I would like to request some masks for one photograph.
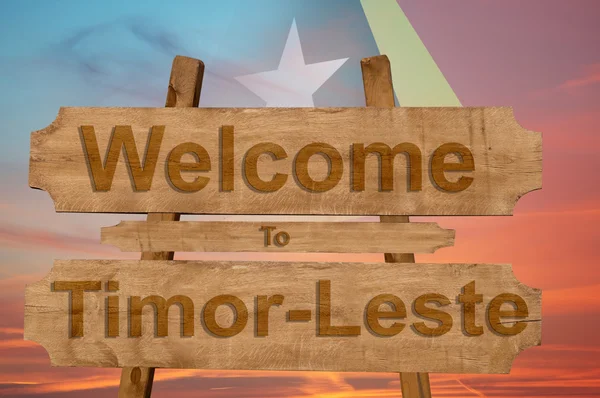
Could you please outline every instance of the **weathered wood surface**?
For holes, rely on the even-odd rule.
[[[30,186],[48,191],[55,203],[56,210],[63,212],[168,212],[206,214],[326,214],[365,215],[510,215],[519,196],[541,187],[542,154],[541,134],[526,131],[516,123],[511,108],[368,108],[204,108],[61,108],[57,119],[46,129],[33,133],[31,139]],[[378,155],[366,151],[372,143],[378,148],[408,148],[414,159],[408,163],[406,154],[390,155],[384,163],[394,162],[393,172],[383,172],[380,182]],[[131,126],[132,140],[127,139],[128,128],[119,127],[119,136],[132,148],[128,156],[133,165],[131,176],[119,145],[107,152],[108,144],[115,126]],[[462,156],[463,167],[474,167],[474,171],[443,171],[447,164],[460,162],[453,153],[461,144],[472,156]],[[364,143],[364,175],[360,155],[350,160],[352,148],[359,148]],[[438,147],[450,152],[443,158],[434,156]],[[199,155],[195,162],[189,150],[195,150]],[[330,162],[318,153],[329,154]],[[86,158],[83,148],[88,148],[90,156]],[[266,150],[272,151],[272,156],[260,153]]]
[[[204,71],[204,65],[202,61],[188,57],[176,56],[173,60],[165,104],[166,107],[198,107]],[[122,369],[118,398],[150,398],[155,368],[126,367]],[[144,251],[141,255],[141,260],[173,260],[174,252],[164,251],[160,252]],[[152,213],[147,216],[147,222],[172,221],[179,221],[180,215],[176,213]]]
[[[393,108],[395,104],[390,61],[386,55],[381,55],[372,57],[361,59],[361,67],[365,97],[365,102],[368,107],[376,107]],[[402,396],[404,398],[431,398],[431,393],[428,373],[401,372],[400,377]],[[414,254],[415,250],[386,250],[384,256],[385,261],[389,263],[414,263],[415,259]],[[406,225],[410,222],[409,216],[381,216],[379,220],[383,223],[402,223]]]
[[[515,279],[509,265],[453,264],[323,263],[221,262],[72,260],[56,261],[49,275],[39,282],[27,286],[25,297],[25,338],[40,343],[48,351],[53,365],[116,367],[131,366],[219,369],[240,369],[391,372],[508,373],[515,355],[524,348],[540,344],[541,328],[541,291],[523,285]],[[171,306],[167,316],[155,327],[153,305],[146,305],[141,312],[141,337],[134,337],[128,321],[135,296],[145,297],[156,294],[167,299],[177,295],[187,296],[195,307],[183,317],[177,305]],[[396,295],[406,306],[406,317],[399,319],[381,319],[379,327],[392,328],[392,321],[406,325],[397,335],[381,337],[366,325],[373,320],[367,305],[371,299],[382,294]],[[493,322],[498,327],[525,327],[517,335],[502,335],[493,331],[487,313],[500,310],[489,303],[503,292],[521,296],[528,308],[528,315],[515,324],[512,317]],[[81,337],[70,338],[69,314],[70,292],[58,290],[56,281],[62,289],[68,281],[102,281],[102,290],[83,292]],[[215,318],[207,320],[208,302],[220,295],[234,295],[246,306],[247,313],[240,310],[234,320],[233,312],[226,304],[216,308]],[[451,316],[453,324],[444,334],[434,337],[416,332],[425,326],[432,329],[450,324],[432,320],[436,309]],[[332,326],[345,327],[361,334],[348,336],[317,335],[319,321],[325,323],[328,317]],[[118,309],[119,327],[106,327],[107,296],[120,297]],[[259,321],[255,306],[280,294],[281,305],[270,306],[268,321]],[[415,303],[420,295],[438,293],[448,298],[444,306],[428,303],[426,311]],[[459,303],[461,293],[480,298],[471,316],[461,316],[463,304]],[[309,322],[287,322],[285,314],[290,310],[311,310],[313,315]],[[230,330],[233,324],[239,333],[229,337],[218,337],[206,328],[214,331],[219,327]],[[118,281],[119,292],[105,293],[104,287],[107,281]],[[378,310],[387,312],[395,309],[383,304]],[[476,286],[470,292],[463,288],[473,282]],[[259,328],[263,333],[268,324],[268,335],[257,336]],[[326,284],[330,280],[330,293],[326,298]],[[105,337],[115,331],[121,334],[117,337]],[[161,330],[169,336],[155,337]],[[420,311],[430,319],[415,315]],[[502,311],[512,310],[510,303]],[[182,337],[182,333],[190,333],[194,336]]]
[[[442,247],[452,246],[454,242],[454,230],[444,230],[435,223],[388,224],[365,222],[204,222],[200,221],[170,222],[147,222],[123,221],[116,226],[101,228],[101,243],[113,245],[126,252],[143,251],[210,252],[310,252],[355,253],[407,252],[430,253]],[[284,240],[284,233],[289,237]]]

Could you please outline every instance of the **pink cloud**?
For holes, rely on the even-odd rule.
[[[37,228],[32,228],[16,225],[5,225],[0,228],[0,246],[14,248],[30,248],[35,247],[36,252],[42,249],[80,252],[96,255],[106,255],[112,250],[106,246],[101,246],[99,241],[90,238],[61,233]]]
[[[566,90],[588,86],[600,83],[600,63],[595,63],[597,64],[588,65],[583,68],[582,76],[572,79],[567,80],[558,86],[559,89]]]

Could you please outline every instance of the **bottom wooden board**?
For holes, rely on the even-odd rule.
[[[522,349],[541,344],[541,291],[525,286],[516,280],[509,265],[485,264],[307,263],[240,262],[57,260],[49,275],[26,288],[25,311],[25,338],[40,343],[48,351],[53,365],[73,366],[128,367],[135,366],[173,368],[380,372],[508,373],[515,357]]]

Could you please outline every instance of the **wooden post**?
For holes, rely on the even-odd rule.
[[[394,107],[395,105],[390,63],[386,55],[374,56],[376,57],[365,58],[361,60],[361,66],[366,103],[366,106],[383,107]],[[400,373],[401,389],[403,398],[431,398],[429,375],[426,373]],[[414,253],[385,253],[385,261],[389,263],[415,263]],[[409,216],[380,216],[380,222],[405,223],[409,222]]]
[[[204,71],[204,65],[202,61],[196,59],[180,56],[176,56],[173,61],[166,100],[165,107],[198,107]],[[134,367],[132,368],[122,368],[118,398],[150,398],[155,368],[146,368]],[[152,213],[147,215],[147,221],[179,221],[181,214],[173,213]],[[145,252],[141,254],[141,260],[173,260],[174,252]]]

